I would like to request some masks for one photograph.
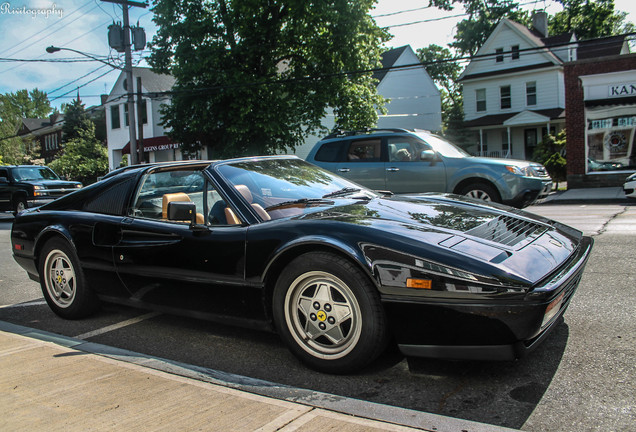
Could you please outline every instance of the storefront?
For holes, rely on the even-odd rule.
[[[566,113],[568,176],[568,187],[618,186],[622,184],[626,176],[636,170],[636,55],[630,54],[616,57],[602,62],[576,62],[565,66],[566,90]]]

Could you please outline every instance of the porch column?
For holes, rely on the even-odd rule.
[[[479,156],[483,156],[483,129],[480,128],[479,131],[480,142],[479,149]]]
[[[508,125],[507,129],[508,143],[508,148],[506,158],[510,158],[511,154],[511,129]]]

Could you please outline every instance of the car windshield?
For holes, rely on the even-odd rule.
[[[59,177],[50,169],[46,167],[37,167],[24,167],[16,168],[13,172],[13,176],[16,181],[37,180],[59,180]]]
[[[279,217],[306,212],[308,208],[333,205],[337,199],[367,199],[377,196],[374,192],[302,160],[292,158],[244,160],[221,165],[216,169],[231,184],[239,190],[249,189],[249,195],[250,204],[257,204],[268,210],[272,219]],[[297,209],[297,211],[284,214],[273,214],[280,208]]]
[[[444,156],[454,158],[461,158],[470,156],[467,152],[448,141],[438,136],[430,134],[420,132],[416,134],[432,147],[436,151]]]

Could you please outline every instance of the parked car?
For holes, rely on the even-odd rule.
[[[0,211],[11,211],[18,213],[29,207],[40,206],[68,193],[83,187],[80,182],[62,180],[56,173],[46,166],[28,165],[9,165],[0,167]]]
[[[445,192],[463,195],[477,199],[502,203],[520,208],[527,206],[548,195],[552,187],[552,181],[544,166],[533,162],[472,156],[443,138],[426,131],[411,131],[404,129],[375,129],[370,131],[336,133],[328,136],[317,143],[307,157],[308,161],[374,190],[386,190],[396,193]]]
[[[17,215],[10,234],[14,258],[41,287],[48,305],[61,317],[72,319],[95,313],[101,301],[122,303],[277,332],[295,355],[312,368],[331,373],[355,372],[378,356],[392,340],[405,355],[462,359],[513,359],[523,356],[546,338],[566,309],[576,289],[592,247],[592,239],[565,225],[518,210],[445,194],[381,195],[293,156],[274,156],[210,162],[183,162],[144,165],[124,171],[43,206]]]
[[[634,173],[627,177],[623,187],[624,192],[627,198],[636,198],[636,173]]]

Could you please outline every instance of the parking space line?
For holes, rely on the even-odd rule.
[[[22,303],[5,305],[0,305],[0,309],[5,308],[26,307],[41,305],[45,305],[47,301],[43,300],[32,300],[34,301],[30,301]]]
[[[98,329],[75,336],[74,337],[78,339],[86,339],[126,327],[155,317],[161,315],[161,312],[152,312],[138,317],[127,320],[111,325]]]

